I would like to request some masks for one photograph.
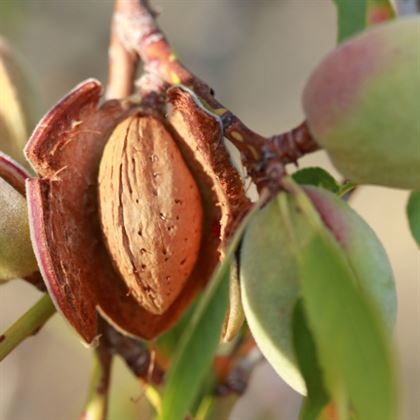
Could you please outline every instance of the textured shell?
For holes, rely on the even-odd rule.
[[[411,189],[420,189],[420,142],[418,99],[420,95],[420,78],[419,73],[420,51],[419,41],[420,25],[420,17],[416,16],[379,25],[349,40],[330,53],[312,73],[305,88],[303,96],[303,106],[310,130],[318,143],[325,148],[338,170],[345,176],[356,182]]]
[[[105,148],[100,167],[99,178],[99,198],[102,228],[107,246],[114,263],[134,298],[150,313],[163,314],[179,295],[194,267],[200,250],[202,229],[202,208],[199,190],[174,141],[164,124],[158,117],[138,114],[128,118],[116,127]]]
[[[266,357],[280,376],[293,388],[301,393],[305,393],[305,385],[297,366],[292,345],[291,328],[292,311],[299,296],[299,283],[297,262],[288,234],[288,222],[282,217],[277,199],[273,199],[252,221],[246,232],[241,249],[241,291],[246,318],[257,343]],[[396,296],[392,271],[384,249],[373,231],[351,208],[336,195],[317,187],[304,188],[325,225],[332,233],[339,244],[345,251],[348,262],[361,281],[359,286],[369,295],[376,304],[390,330],[395,322],[396,307]],[[293,229],[299,237],[305,238],[307,222],[300,213],[293,220]]]

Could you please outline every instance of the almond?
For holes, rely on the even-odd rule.
[[[179,150],[165,125],[159,118],[154,116],[137,114],[126,119],[116,127],[104,150],[99,171],[99,200],[102,229],[107,247],[116,268],[135,299],[150,313],[163,314],[179,295],[193,269],[199,254],[202,232],[202,224],[203,212],[199,190]]]

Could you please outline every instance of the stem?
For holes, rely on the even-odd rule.
[[[112,356],[102,343],[94,351],[92,368],[91,373],[91,378],[88,396],[85,408],[79,420],[105,420],[107,416],[108,400],[108,395],[110,380],[111,365],[112,361]]]
[[[145,381],[146,383],[150,383],[158,385],[162,383],[163,377],[163,370],[154,362],[149,350],[144,342],[123,335],[117,331],[112,327],[104,322],[102,330],[103,334],[101,338],[104,340],[104,344],[112,354],[117,354],[124,360],[127,366],[135,376]]]
[[[134,82],[138,61],[138,57],[129,51],[123,46],[117,33],[117,22],[116,18],[119,13],[123,13],[128,3],[126,0],[116,0],[114,10],[114,12],[111,29],[111,36],[109,50],[109,69],[108,82],[106,94],[106,99],[120,99],[131,95],[133,91]]]
[[[147,399],[150,404],[154,409],[158,415],[159,416],[160,416],[162,409],[162,404],[161,397],[159,393],[156,388],[149,384],[144,384],[144,393]]]
[[[37,333],[50,317],[54,314],[56,310],[49,295],[46,294],[13,324],[0,336],[0,362],[25,339]]]
[[[215,114],[219,115],[223,123],[225,136],[236,146],[241,153],[243,163],[252,178],[260,190],[269,182],[269,178],[278,181],[280,177],[284,175],[284,164],[294,162],[304,154],[317,150],[318,146],[313,139],[305,123],[287,133],[266,138],[249,129],[242,121],[215,99],[213,90],[185,67],[175,55],[163,33],[157,25],[155,19],[156,15],[151,9],[147,0],[117,0],[117,4],[121,3],[124,7],[116,7],[115,16],[115,31],[119,38],[121,43],[129,52],[137,54],[143,60],[146,72],[155,76],[154,79],[160,78],[167,85],[175,85],[182,84],[191,88]],[[160,85],[156,89],[163,89],[165,85]],[[150,92],[150,83],[148,88]]]

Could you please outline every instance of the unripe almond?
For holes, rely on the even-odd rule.
[[[418,99],[420,95],[420,74],[419,70],[420,54],[419,42],[420,28],[420,17],[416,16],[388,22],[377,26],[349,40],[330,53],[320,64],[311,75],[303,93],[303,106],[310,131],[316,140],[328,153],[337,169],[346,177],[358,183],[376,184],[392,187],[418,190],[420,186],[419,110]]]
[[[295,390],[304,394],[307,390],[297,365],[293,348],[291,322],[293,309],[301,294],[299,274],[298,256],[292,242],[291,234],[304,243],[309,229],[308,218],[304,213],[293,209],[292,222],[281,212],[279,201],[281,197],[286,195],[291,204],[295,198],[286,192],[282,192],[255,216],[246,231],[241,248],[241,293],[244,311],[251,331],[262,352],[280,376]],[[389,330],[394,326],[396,311],[396,294],[392,271],[385,251],[374,233],[361,217],[336,195],[318,187],[304,186],[303,190],[322,221],[323,229],[330,232],[344,252],[344,256],[352,270],[362,293],[368,295]],[[317,271],[317,265],[312,270]],[[331,282],[337,280],[331,277]]]
[[[151,313],[163,314],[179,295],[193,269],[199,253],[202,233],[202,208],[199,190],[171,135],[161,120],[155,116],[137,114],[128,118],[116,127],[105,148],[100,167],[99,178],[99,197],[101,221],[106,244],[115,265],[134,298]]]
[[[4,281],[29,275],[33,273],[37,270],[37,266],[33,252],[30,238],[24,184],[28,175],[19,165],[6,155],[0,153],[0,210],[2,217],[0,221],[0,283]]]

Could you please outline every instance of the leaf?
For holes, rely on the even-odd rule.
[[[300,298],[296,303],[293,311],[292,320],[292,334],[295,353],[299,368],[305,380],[307,391],[307,397],[303,404],[300,415],[300,420],[311,420],[317,418],[330,399],[327,391],[325,387],[322,372],[319,364],[316,346],[308,326],[306,316],[304,312],[303,303]]]
[[[395,12],[389,0],[333,0],[335,3],[337,8],[338,20],[337,43],[340,43],[350,37],[364,30],[367,26],[381,22],[395,17]]]
[[[341,197],[346,201],[347,201],[349,196],[354,192],[358,185],[350,181],[345,181],[340,185],[339,186],[339,191],[336,193]]]
[[[328,172],[321,168],[317,167],[311,167],[309,168],[305,168],[298,171],[293,174],[292,177],[298,184],[305,185],[312,185],[321,187],[326,189],[334,193],[338,193],[340,187],[332,176]]]
[[[418,246],[420,246],[420,192],[415,191],[410,194],[406,209],[410,229],[413,236]]]
[[[181,317],[174,326],[167,331],[162,334],[155,340],[154,345],[158,353],[165,359],[166,363],[170,363],[184,331],[185,331],[187,326],[191,319],[195,309],[197,305],[197,299],[192,302],[192,303]]]
[[[193,315],[179,343],[178,350],[174,356],[173,363],[168,373],[165,390],[163,396],[161,420],[182,420],[189,411],[211,366],[213,358],[218,346],[224,319],[228,304],[230,267],[232,258],[241,238],[245,228],[251,219],[261,206],[262,201],[252,209],[237,230],[228,248],[223,262],[219,265],[208,286],[199,300]]]
[[[376,24],[396,17],[396,13],[390,1],[391,0],[367,0],[366,22],[368,26],[369,25]]]
[[[344,253],[336,241],[325,227],[305,195],[301,192],[295,190],[295,201],[289,200],[288,205],[282,204],[282,212],[289,218],[291,228],[293,219],[298,213],[303,212],[307,220],[307,234],[303,239],[294,237],[294,244],[296,248],[301,291],[310,328],[314,337],[326,383],[332,397],[338,401],[347,399],[359,420],[395,420],[397,416],[397,403],[395,377],[392,354],[388,337],[380,317],[370,299],[357,285],[359,281],[349,265]]]
[[[337,43],[339,43],[359,32],[363,31],[366,25],[366,20],[365,16],[367,3],[366,0],[334,0],[337,8],[337,15],[338,20],[337,25]]]

